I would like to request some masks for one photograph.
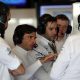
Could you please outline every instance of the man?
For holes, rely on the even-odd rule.
[[[64,14],[60,14],[56,16],[57,24],[58,28],[57,39],[55,42],[58,53],[60,53],[60,49],[61,50],[64,43],[69,34],[71,33],[72,27],[71,27],[69,18],[65,15]]]
[[[56,29],[57,27],[56,19],[49,14],[43,14],[39,19],[38,28],[37,29],[38,37],[37,41],[38,39],[38,45],[40,45],[44,47],[48,52],[54,52],[54,51],[49,44],[49,43],[53,44],[52,40],[53,41],[54,41],[57,33]]]
[[[24,73],[24,68],[21,62],[11,51],[11,49],[7,43],[3,40],[5,31],[7,27],[8,19],[9,21],[10,17],[9,14],[10,16],[10,11],[8,6],[5,4],[1,2],[0,3],[0,80],[13,80],[13,76],[12,78],[11,74],[14,76],[19,75]]]
[[[53,65],[50,75],[51,76],[51,80],[80,80],[80,66],[79,68],[80,62],[80,33],[78,34],[73,35],[68,38],[67,39],[62,49],[62,50],[59,55],[57,59]]]
[[[43,64],[43,66],[39,69],[37,73],[37,78],[38,76],[39,80],[50,80],[49,72],[50,72],[52,65],[57,55],[57,53],[55,45],[55,40],[54,43],[52,41],[55,39],[57,31],[56,33],[57,22],[56,24],[56,19],[49,14],[43,14],[39,19],[37,30],[37,40],[36,44],[37,42],[37,47],[32,50],[37,53],[39,54],[37,55],[36,56],[37,61],[39,58],[40,60],[40,58],[45,56],[50,57],[50,60],[47,60],[47,62]],[[40,46],[44,49],[39,48]]]
[[[21,25],[18,25],[15,30],[14,32],[13,39],[15,45],[17,45],[13,48],[13,52],[22,60],[24,65],[26,69],[25,74],[23,75],[18,76],[14,79],[17,80],[39,80],[36,75],[38,71],[39,68],[43,66],[41,65],[46,62],[48,59],[49,61],[49,56],[47,59],[47,56],[43,57],[43,59],[37,60],[36,61],[35,54],[32,54],[36,52],[33,52],[33,49],[36,43],[36,28],[33,28],[35,27],[30,25],[24,24]]]

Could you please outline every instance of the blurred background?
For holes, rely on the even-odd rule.
[[[33,26],[37,27],[38,19],[42,14],[47,13],[51,14],[52,16],[56,16],[58,14],[62,14],[60,13],[67,15],[70,20],[70,24],[72,25],[73,29],[72,33],[74,33],[78,32],[78,26],[77,17],[80,13],[80,4],[79,0],[0,0],[1,1],[9,5],[11,10],[10,9],[11,13],[11,20],[9,21],[9,25],[7,26],[9,26],[7,30],[6,29],[5,38],[6,40],[12,48],[14,47],[12,38],[14,30],[15,29],[17,25],[22,24],[26,24],[35,25]]]

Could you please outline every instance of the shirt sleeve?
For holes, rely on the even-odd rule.
[[[13,70],[18,68],[21,63],[21,62],[14,53],[12,53],[10,48],[8,47],[0,46],[0,62],[8,67],[8,69]]]
[[[70,53],[71,49],[70,51],[71,47],[70,40],[67,39],[67,40],[64,45],[61,52],[58,57],[56,61],[54,63],[51,71],[50,76],[52,80],[61,80],[63,76],[68,65],[70,60]]]
[[[20,75],[20,76],[16,78],[21,79],[27,78],[26,79],[28,80],[32,78],[32,77],[36,72],[42,65],[40,61],[38,60],[26,69],[26,73],[24,75]]]
[[[39,60],[35,62],[35,63],[28,67],[27,72],[26,74],[28,75],[26,75],[27,79],[31,78],[36,71],[42,66],[41,62]]]

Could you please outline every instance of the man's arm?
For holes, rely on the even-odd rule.
[[[23,65],[21,63],[20,65],[17,69],[13,70],[9,70],[10,73],[14,76],[20,75],[25,73],[25,69]]]
[[[11,49],[9,47],[1,46],[0,47],[0,51],[2,52],[1,55],[3,57],[0,58],[0,62],[4,64],[8,69],[10,72],[11,73],[14,75],[18,75],[23,74],[25,70],[20,59],[12,52],[11,53]]]

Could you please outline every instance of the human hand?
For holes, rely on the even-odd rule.
[[[43,63],[51,61],[56,60],[57,56],[57,54],[50,54],[48,55],[47,55],[41,58],[40,61]]]

